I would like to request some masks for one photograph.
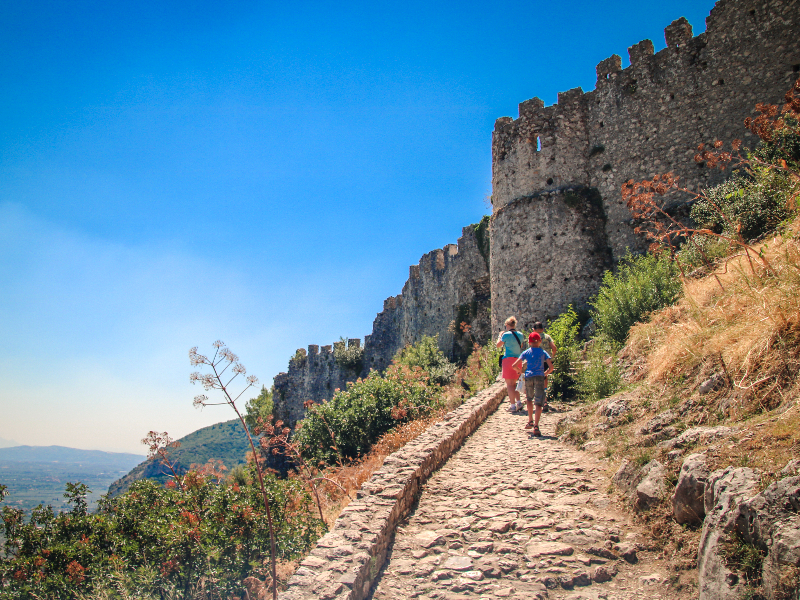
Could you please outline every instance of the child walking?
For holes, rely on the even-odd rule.
[[[546,352],[547,352],[552,360],[555,360],[557,349],[552,337],[544,332],[544,324],[538,321],[534,323],[533,330],[541,336],[541,343],[540,347]],[[543,412],[549,412],[547,397],[548,377],[546,376],[544,380],[545,396],[545,400],[543,408]]]
[[[541,348],[541,335],[533,331],[528,338],[529,346],[512,365],[518,374],[525,370],[525,384],[527,409],[529,420],[524,429],[533,429],[534,436],[540,436],[539,423],[545,398],[545,377],[553,372],[553,365],[550,355]]]

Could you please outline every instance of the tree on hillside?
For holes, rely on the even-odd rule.
[[[258,396],[249,400],[245,406],[245,421],[250,430],[254,430],[257,426],[260,418],[264,423],[269,421],[274,409],[273,397],[274,389],[267,389],[263,384],[261,390]]]

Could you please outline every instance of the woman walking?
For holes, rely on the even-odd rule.
[[[523,338],[515,329],[517,320],[512,316],[505,320],[505,331],[501,332],[496,344],[497,348],[504,347],[504,354],[501,365],[502,367],[502,378],[506,381],[510,406],[509,411],[514,412],[522,409],[520,394],[515,388],[519,374],[512,365],[523,351],[522,346]]]

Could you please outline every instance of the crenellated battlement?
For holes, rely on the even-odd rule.
[[[288,372],[277,375],[274,381],[276,392],[275,415],[291,425],[304,416],[303,403],[307,400],[319,401],[330,399],[337,388],[344,389],[347,382],[367,375],[371,369],[382,371],[387,367],[398,350],[426,335],[439,335],[440,348],[452,359],[459,358],[466,353],[469,341],[450,325],[457,318],[468,320],[479,339],[488,334],[490,294],[487,257],[482,256],[474,229],[467,226],[456,244],[450,244],[422,255],[417,265],[409,266],[409,278],[400,294],[385,299],[382,311],[374,319],[372,333],[364,337],[364,353],[361,371],[355,372],[344,370],[337,365],[334,354],[343,342],[339,341],[330,346],[309,345],[307,350],[297,350],[306,360],[290,360]],[[348,348],[361,347],[361,339],[352,338],[347,341]]]
[[[502,117],[496,120],[492,142],[493,186],[493,215],[519,198],[533,197],[544,191],[557,192],[571,187],[596,190],[601,198],[606,239],[615,262],[628,250],[643,251],[646,243],[635,233],[631,215],[621,198],[621,184],[630,179],[639,180],[670,171],[681,177],[682,183],[694,189],[718,184],[727,174],[704,168],[693,160],[696,144],[741,138],[748,147],[758,142],[743,126],[744,118],[751,116],[756,102],[779,103],[800,72],[800,14],[796,0],[720,0],[706,19],[707,31],[694,37],[692,25],[683,16],[664,27],[665,48],[656,53],[651,40],[643,40],[627,48],[631,64],[623,70],[621,57],[617,54],[596,63],[596,89],[585,93],[579,88],[559,93],[557,103],[547,107],[538,96],[520,103],[518,118]],[[675,194],[665,201],[678,209],[684,199]],[[498,297],[492,261],[493,307]],[[496,327],[504,316],[495,313]],[[526,285],[537,285],[535,278]]]
[[[633,70],[637,70],[647,63],[650,58],[654,56],[654,46],[652,40],[646,39],[628,48],[628,53],[630,62],[630,66]]]
[[[664,34],[667,48],[675,50],[679,49],[693,39],[693,30],[691,25],[685,17],[681,17],[673,22],[664,29]]]
[[[598,84],[602,81],[610,79],[612,75],[622,71],[622,64],[621,57],[615,54],[610,57],[600,62],[596,67],[596,71]]]
[[[370,369],[384,370],[399,349],[425,335],[439,335],[439,345],[451,359],[462,357],[468,346],[455,325],[463,319],[472,325],[476,339],[483,340],[512,312],[524,323],[549,317],[570,303],[580,306],[595,291],[603,271],[631,249],[635,252],[644,248],[621,196],[621,185],[629,179],[640,180],[671,170],[689,187],[705,187],[719,182],[726,174],[704,168],[692,160],[697,143],[739,138],[752,147],[756,140],[741,125],[757,102],[778,103],[800,73],[800,15],[796,0],[720,0],[706,19],[707,30],[696,37],[688,20],[681,17],[664,27],[665,48],[655,53],[653,41],[645,39],[627,48],[631,64],[624,69],[618,53],[597,62],[595,89],[587,92],[578,87],[559,93],[555,104],[548,106],[537,96],[519,103],[518,117],[497,118],[492,137],[492,193],[491,250],[488,243],[489,229],[464,228],[458,242],[427,253],[410,270],[401,294],[386,299],[364,342],[363,375]],[[357,374],[337,372],[333,346],[308,346],[276,380],[276,411],[290,423],[303,415],[302,401],[327,397]],[[681,198],[666,198],[680,215]]]

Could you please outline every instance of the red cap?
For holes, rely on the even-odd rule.
[[[541,341],[541,337],[538,333],[534,332],[530,334],[528,338],[529,344],[531,344],[535,341]]]

